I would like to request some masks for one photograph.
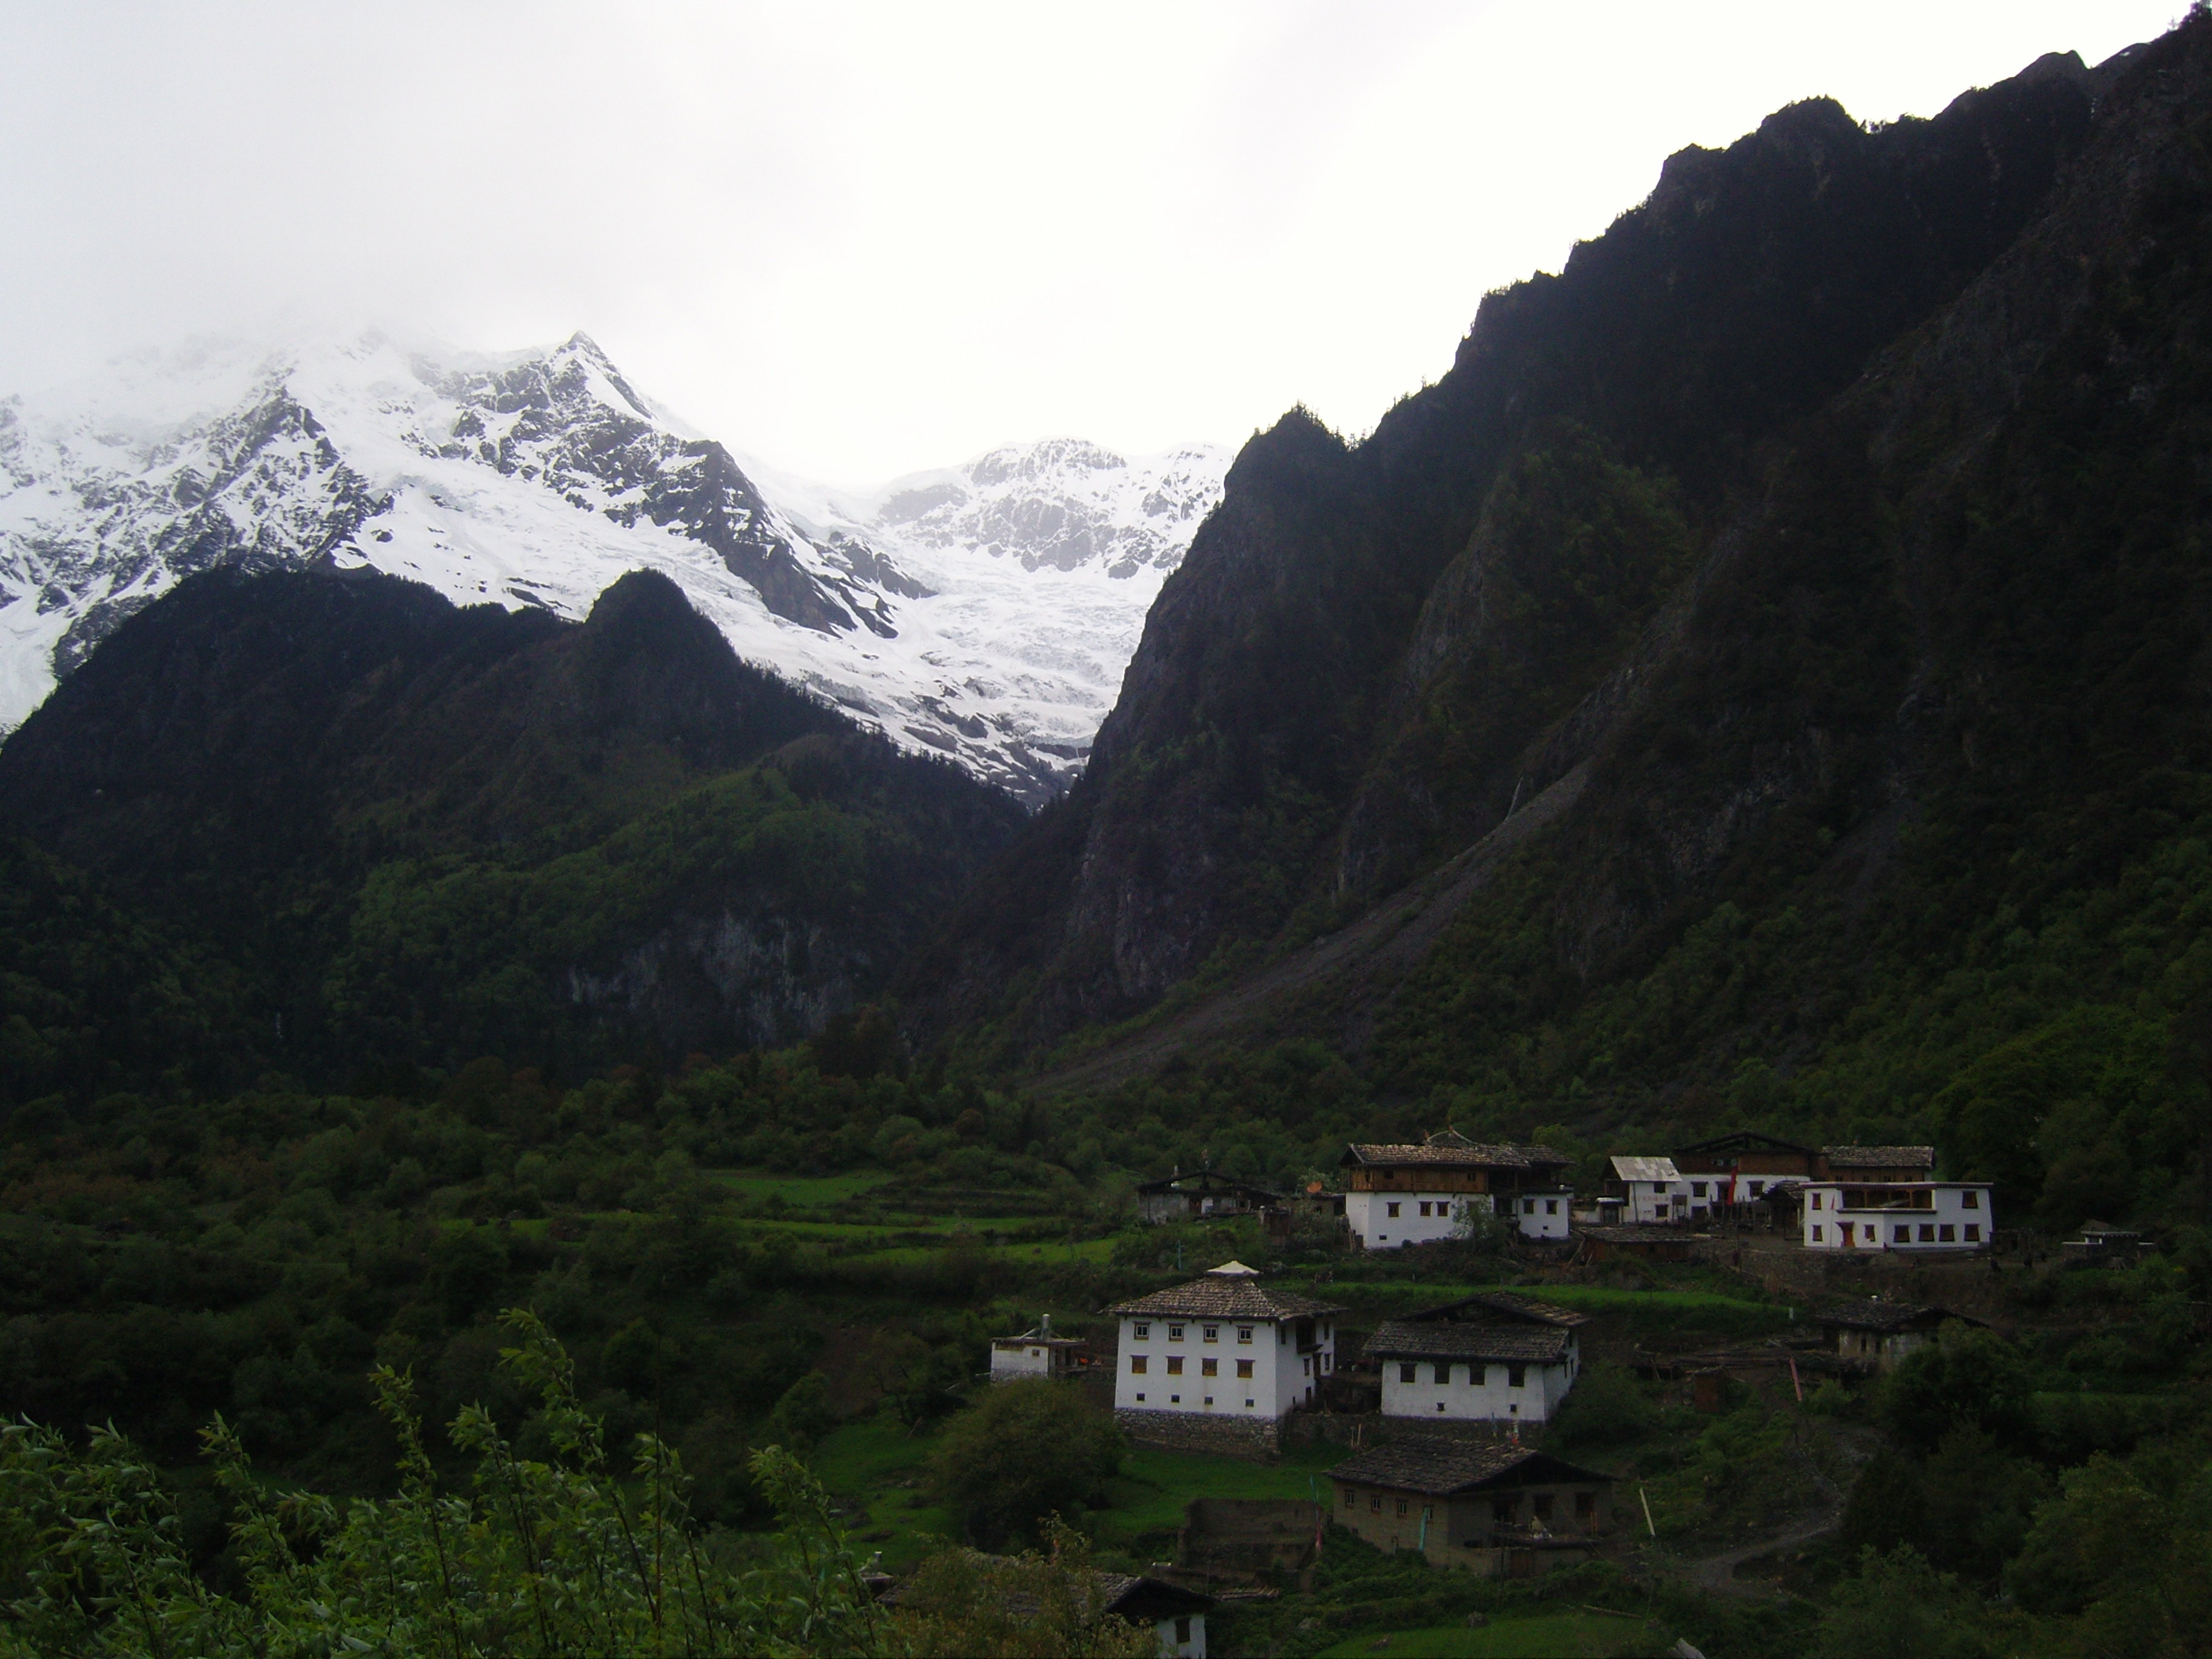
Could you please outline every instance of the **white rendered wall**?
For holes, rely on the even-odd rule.
[[[1686,1180],[1675,1182],[1634,1181],[1627,1182],[1628,1194],[1625,1220],[1632,1223],[1668,1224],[1678,1218],[1674,1200],[1679,1195],[1687,1201],[1690,1183]],[[1688,1215],[1686,1207],[1679,1212],[1684,1218]]]
[[[1844,1188],[1839,1183],[1807,1187],[1802,1214],[1802,1241],[1807,1249],[1900,1251],[1907,1253],[1986,1249],[1990,1247],[1994,1222],[1991,1188],[1969,1184],[1930,1188],[1931,1204],[1929,1208],[1839,1210]],[[1978,1237],[1968,1241],[1964,1229],[1970,1224],[1978,1228]],[[1896,1229],[1908,1227],[1911,1237],[1899,1241]],[[1934,1230],[1934,1238],[1922,1238],[1923,1227]],[[1852,1228],[1848,1243],[1841,1231],[1847,1223]],[[1975,1196],[1975,1208],[1967,1208],[1966,1199],[1969,1193]],[[1870,1224],[1875,1231],[1870,1241],[1863,1230]],[[1946,1225],[1952,1229],[1948,1240],[1942,1236]]]
[[[1537,1423],[1547,1421],[1572,1388],[1575,1370],[1571,1364],[1528,1363],[1523,1366],[1524,1385],[1516,1389],[1509,1385],[1510,1367],[1502,1362],[1450,1361],[1450,1382],[1443,1385],[1434,1382],[1436,1360],[1414,1361],[1416,1382],[1401,1382],[1403,1360],[1382,1360],[1382,1413],[1388,1416],[1435,1420],[1498,1420]]]
[[[1175,1638],[1176,1620],[1172,1618],[1161,1620],[1155,1624],[1163,1659],[1206,1659],[1206,1650],[1204,1613],[1189,1615],[1191,1635],[1188,1642],[1178,1644]]]
[[[1049,1351],[1042,1346],[1026,1346],[1009,1349],[994,1345],[992,1351],[991,1374],[994,1381],[1009,1381],[1030,1376],[1042,1376],[1049,1375]]]
[[[1572,1216],[1572,1191],[1563,1189],[1554,1192],[1500,1195],[1503,1200],[1515,1206],[1516,1224],[1523,1237],[1547,1239],[1568,1238]]]
[[[1148,1319],[1122,1317],[1114,1403],[1120,1409],[1185,1412],[1199,1415],[1279,1418],[1310,1399],[1334,1362],[1334,1321],[1316,1321],[1319,1352],[1302,1357],[1296,1352],[1294,1322]],[[1247,1379],[1236,1375],[1237,1360],[1252,1361],[1254,1375]],[[1166,1361],[1172,1356],[1183,1359],[1182,1375],[1169,1375]],[[1147,1359],[1146,1371],[1140,1375],[1133,1370],[1130,1360],[1139,1354]],[[1204,1375],[1206,1359],[1217,1361],[1216,1376]],[[1249,1328],[1250,1341],[1239,1341],[1238,1332]],[[1208,1328],[1217,1333],[1213,1342],[1204,1340]],[[1134,1334],[1140,1324],[1149,1328],[1143,1338]],[[1170,1334],[1179,1328],[1184,1334],[1178,1340]]]
[[[1318,1350],[1311,1355],[1300,1355],[1296,1349],[1296,1324],[1288,1322],[1278,1328],[1275,1370],[1275,1414],[1279,1417],[1316,1398],[1321,1380],[1333,1367],[1334,1332],[1332,1319],[1315,1321]]]
[[[1492,1195],[1443,1192],[1367,1193],[1356,1191],[1346,1193],[1345,1215],[1348,1228],[1364,1249],[1385,1249],[1458,1237],[1459,1206],[1470,1204],[1497,1210]],[[1532,1236],[1565,1237],[1571,1194],[1561,1193],[1558,1215],[1559,1232]],[[1392,1204],[1399,1206],[1396,1217],[1389,1212]],[[1551,1220],[1542,1213],[1540,1204],[1538,1219]],[[1430,1213],[1421,1214],[1425,1205]]]

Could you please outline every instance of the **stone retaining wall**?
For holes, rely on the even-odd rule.
[[[1116,1423],[1132,1441],[1171,1449],[1212,1452],[1237,1456],[1272,1459],[1279,1450],[1279,1426],[1275,1419],[1117,1407],[1115,1413]]]
[[[1362,1449],[1378,1445],[1411,1442],[1492,1443],[1510,1438],[1507,1423],[1462,1419],[1435,1422],[1423,1419],[1384,1416],[1379,1413],[1345,1413],[1297,1411],[1284,1419],[1279,1437],[1284,1445],[1325,1443]]]

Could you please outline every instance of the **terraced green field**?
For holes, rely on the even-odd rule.
[[[1322,1659],[1365,1659],[1378,1653],[1390,1659],[1639,1659],[1668,1654],[1673,1641],[1640,1620],[1578,1612],[1499,1620],[1474,1630],[1460,1626],[1357,1635],[1325,1650]]]

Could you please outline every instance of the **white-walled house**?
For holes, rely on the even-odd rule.
[[[1121,1323],[1115,1395],[1116,1419],[1131,1437],[1176,1445],[1273,1448],[1282,1418],[1315,1400],[1321,1381],[1335,1369],[1335,1320],[1345,1308],[1261,1285],[1255,1270],[1232,1261],[1190,1282],[1109,1308]]]
[[[1102,1572],[1097,1575],[1104,1609],[1132,1624],[1152,1626],[1157,1635],[1161,1659],[1207,1659],[1206,1614],[1217,1605],[1215,1597],[1155,1577]]]
[[[1601,1201],[1601,1208],[1619,1207],[1619,1216],[1606,1218],[1626,1224],[1672,1224],[1690,1219],[1690,1185],[1668,1158],[1620,1155],[1609,1159],[1613,1176]]]
[[[1983,1250],[1990,1248],[1994,1231],[1993,1188],[1989,1182],[1917,1181],[1864,1185],[1856,1180],[1808,1182],[1803,1190],[1801,1224],[1805,1248],[1832,1250],[1936,1251]]]
[[[1524,1237],[1565,1239],[1569,1234],[1573,1194],[1559,1178],[1572,1160],[1548,1147],[1478,1144],[1449,1129],[1431,1134],[1419,1145],[1352,1144],[1339,1162],[1346,1171],[1345,1218],[1356,1245],[1369,1249],[1395,1249],[1460,1237],[1469,1209],[1486,1210],[1510,1220]]]
[[[993,1340],[990,1376],[994,1382],[1017,1381],[1033,1376],[1059,1379],[1073,1375],[1083,1363],[1087,1345],[1081,1340],[1054,1336],[1049,1314],[1044,1314],[1034,1328],[1019,1335]]]
[[[1586,1316],[1502,1291],[1480,1293],[1382,1325],[1364,1346],[1364,1355],[1380,1370],[1382,1414],[1432,1422],[1483,1421],[1540,1424],[1550,1419],[1580,1375],[1577,1331]]]

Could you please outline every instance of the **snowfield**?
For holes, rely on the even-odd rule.
[[[488,357],[417,347],[374,331],[281,350],[212,344],[124,360],[92,384],[0,402],[0,733],[18,725],[115,623],[196,569],[248,556],[374,568],[428,583],[456,602],[541,606],[575,618],[623,571],[648,567],[669,574],[744,658],[806,686],[908,747],[940,753],[1037,805],[1079,772],[1139,638],[1146,610],[1219,495],[1230,455],[1208,445],[1133,460],[1072,438],[1016,446],[864,491],[835,490],[738,459],[637,392],[593,343],[580,333],[556,349]]]

